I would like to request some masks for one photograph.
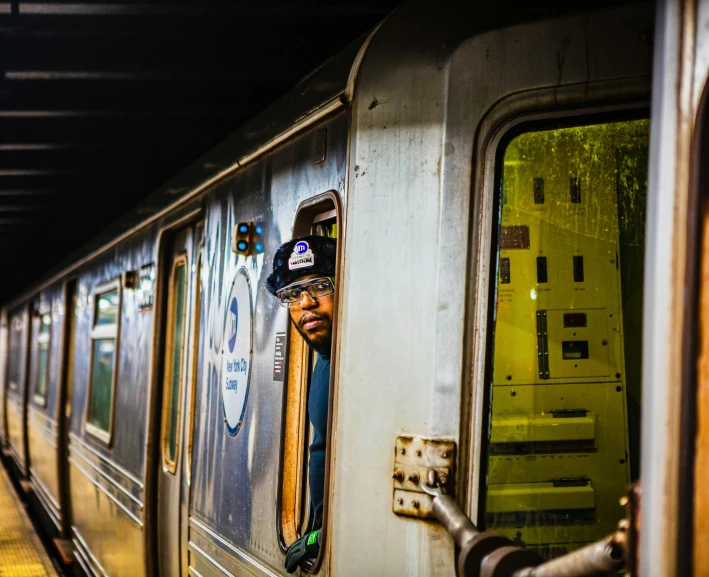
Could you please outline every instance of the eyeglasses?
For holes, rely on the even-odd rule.
[[[289,285],[280,290],[277,294],[280,304],[289,308],[300,308],[302,296],[304,292],[312,302],[335,293],[334,279],[327,277],[322,278],[308,279],[296,282]]]

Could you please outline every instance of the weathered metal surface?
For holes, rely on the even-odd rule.
[[[455,464],[455,443],[450,441],[403,436],[396,438],[394,471],[392,475],[394,490],[392,511],[397,514],[421,518],[434,518],[431,496],[424,491],[423,485],[440,486],[445,491],[450,492]]]
[[[394,515],[372,519],[375,512],[390,509],[390,494],[383,489],[383,471],[392,474],[390,450],[380,440],[406,433],[455,440],[461,452],[457,482],[472,520],[478,521],[482,447],[486,440],[486,353],[492,233],[497,225],[493,213],[496,159],[502,134],[525,119],[569,116],[570,111],[597,112],[623,106],[643,110],[649,100],[651,48],[640,40],[642,31],[652,27],[652,8],[639,6],[537,22],[486,32],[482,21],[446,4],[417,13],[413,5],[405,5],[382,26],[363,63],[353,102],[347,216],[347,242],[345,258],[348,280],[341,318],[342,336],[335,485],[333,571],[349,575],[354,567],[362,574],[409,574],[423,576],[452,573],[454,554],[452,542],[438,526]],[[351,463],[359,461],[366,454],[368,475],[352,475]],[[382,555],[358,555],[361,550],[382,551]]]

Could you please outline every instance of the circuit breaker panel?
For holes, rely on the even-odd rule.
[[[579,547],[612,532],[624,512],[618,503],[630,482],[625,353],[626,346],[621,279],[622,230],[629,195],[644,199],[646,183],[636,175],[647,169],[640,164],[646,155],[649,122],[640,120],[523,133],[510,141],[504,155],[498,261],[497,304],[494,331],[493,381],[488,451],[486,525],[549,556]],[[639,348],[639,328],[630,346]]]

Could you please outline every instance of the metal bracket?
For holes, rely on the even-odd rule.
[[[425,492],[423,486],[440,486],[444,494],[452,494],[455,457],[455,443],[450,441],[427,439],[417,437],[401,436],[396,439],[394,470],[392,475],[393,483],[393,505],[392,509],[395,514],[420,518],[434,518],[431,496]]]

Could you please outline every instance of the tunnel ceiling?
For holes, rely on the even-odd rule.
[[[215,2],[196,0],[189,2],[0,2],[0,267],[0,303],[6,301],[81,244],[297,83],[304,75],[370,29],[398,4],[389,0],[309,2],[303,1]]]

